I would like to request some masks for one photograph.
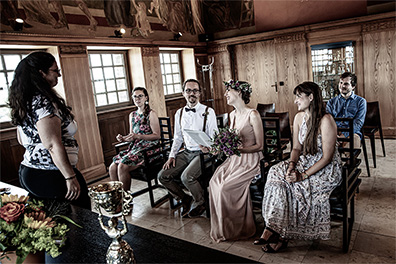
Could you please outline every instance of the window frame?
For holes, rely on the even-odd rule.
[[[13,48],[9,49],[8,48],[4,49],[0,49],[0,58],[1,62],[4,66],[5,68],[5,61],[3,55],[20,55],[21,58],[20,62],[23,58],[21,56],[30,54],[33,51],[47,51],[44,49],[17,49]],[[9,121],[4,121],[0,122],[0,129],[11,128],[15,126],[11,124],[11,120]],[[8,80],[7,73],[6,76],[8,83],[8,87],[6,87],[8,93],[7,94],[9,93],[9,88],[11,85],[14,78],[11,79],[13,80]],[[10,72],[5,69],[1,70],[0,69],[0,73],[8,72]],[[7,104],[3,104],[5,105],[0,104],[0,107],[5,107],[9,108]],[[15,75],[15,68],[13,71]],[[8,95],[7,97],[7,103],[8,101]]]
[[[162,66],[161,59],[162,53],[173,54],[178,54],[178,61],[179,67],[180,81],[181,89],[184,89],[182,88],[184,81],[183,66],[183,62],[181,50],[169,50],[165,48],[163,49],[161,49],[159,53],[160,59],[161,77],[162,79],[165,74],[162,71]],[[168,89],[165,87],[167,84],[163,82],[163,86],[165,99],[170,99],[179,97],[183,96],[182,92],[175,93],[169,94],[165,94],[165,89]]]
[[[128,56],[128,51],[126,50],[98,50],[94,49],[96,50],[88,50],[88,59],[91,82],[93,95],[94,97],[95,105],[97,112],[100,112],[122,108],[128,106],[133,106],[133,102],[131,94],[132,94],[132,86],[133,88],[132,79],[130,73],[129,65],[130,67]],[[125,72],[127,87],[127,91],[128,101],[115,103],[116,104],[109,104],[100,106],[96,106],[96,95],[94,85],[94,81],[92,78],[92,70],[90,58],[89,55],[92,54],[123,54],[124,62]],[[93,68],[102,68],[102,70],[104,66],[103,65],[99,67],[97,66]],[[105,91],[106,95],[109,92]]]

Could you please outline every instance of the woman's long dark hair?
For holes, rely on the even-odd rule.
[[[55,58],[49,53],[40,51],[36,51],[31,53],[19,63],[15,71],[14,77],[9,92],[9,100],[8,104],[11,109],[11,114],[12,124],[17,125],[21,125],[25,122],[29,123],[32,116],[32,100],[34,96],[40,94],[54,104],[59,111],[62,118],[75,118],[71,113],[71,107],[67,106],[63,98],[62,99],[43,77],[40,70],[45,73],[48,73],[49,69],[55,61]]]
[[[308,131],[305,141],[304,139],[303,149],[304,153],[315,154],[318,150],[317,139],[319,131],[320,123],[322,118],[326,113],[326,109],[322,98],[321,91],[320,87],[316,83],[312,82],[304,82],[295,87],[293,92],[294,94],[301,93],[305,93],[308,97],[311,93],[313,95],[313,99],[310,103],[309,107],[309,111],[312,117],[307,121],[307,131]]]
[[[132,92],[132,94],[136,91],[143,91],[144,95],[147,97],[147,101],[145,103],[143,115],[144,117],[142,121],[142,124],[147,124],[149,119],[149,115],[151,110],[149,103],[149,96],[147,90],[143,87],[135,87]]]

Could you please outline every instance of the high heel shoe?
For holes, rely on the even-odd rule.
[[[271,235],[266,239],[260,237],[259,239],[254,241],[253,244],[256,245],[264,245],[270,243],[277,242],[279,238],[279,234],[271,229],[267,227],[265,229],[270,232],[271,232]]]
[[[281,250],[286,249],[288,244],[288,240],[284,239],[279,239],[277,244],[276,245],[274,249],[270,244],[267,244],[262,247],[262,249],[263,251],[267,253],[276,253]]]

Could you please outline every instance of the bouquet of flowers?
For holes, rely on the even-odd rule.
[[[17,258],[17,263],[22,263],[29,253],[35,253],[41,251],[45,251],[53,257],[60,255],[59,248],[66,242],[66,234],[69,229],[65,223],[57,223],[55,219],[60,218],[64,219],[78,226],[78,225],[69,218],[61,215],[51,215],[51,212],[44,212],[44,204],[42,201],[32,200],[25,196],[9,195],[5,194],[1,195],[0,206],[0,248],[1,252],[0,259],[7,258],[6,251],[15,251]]]
[[[240,152],[238,148],[241,144],[241,141],[238,136],[235,129],[231,129],[228,127],[224,127],[226,128],[220,128],[218,132],[216,132],[212,140],[213,143],[211,147],[211,151],[209,151],[213,154],[217,154],[219,159],[224,155],[228,157],[234,155],[241,156]]]

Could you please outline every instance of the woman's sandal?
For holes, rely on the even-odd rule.
[[[262,248],[263,251],[267,253],[276,253],[281,250],[286,249],[288,244],[288,240],[280,239],[279,239],[277,244],[276,244],[275,248],[274,248],[268,244],[264,245]]]
[[[263,245],[274,242],[278,241],[279,237],[279,234],[268,227],[264,228],[271,232],[271,234],[268,239],[261,238],[261,237],[253,242],[254,245]]]

